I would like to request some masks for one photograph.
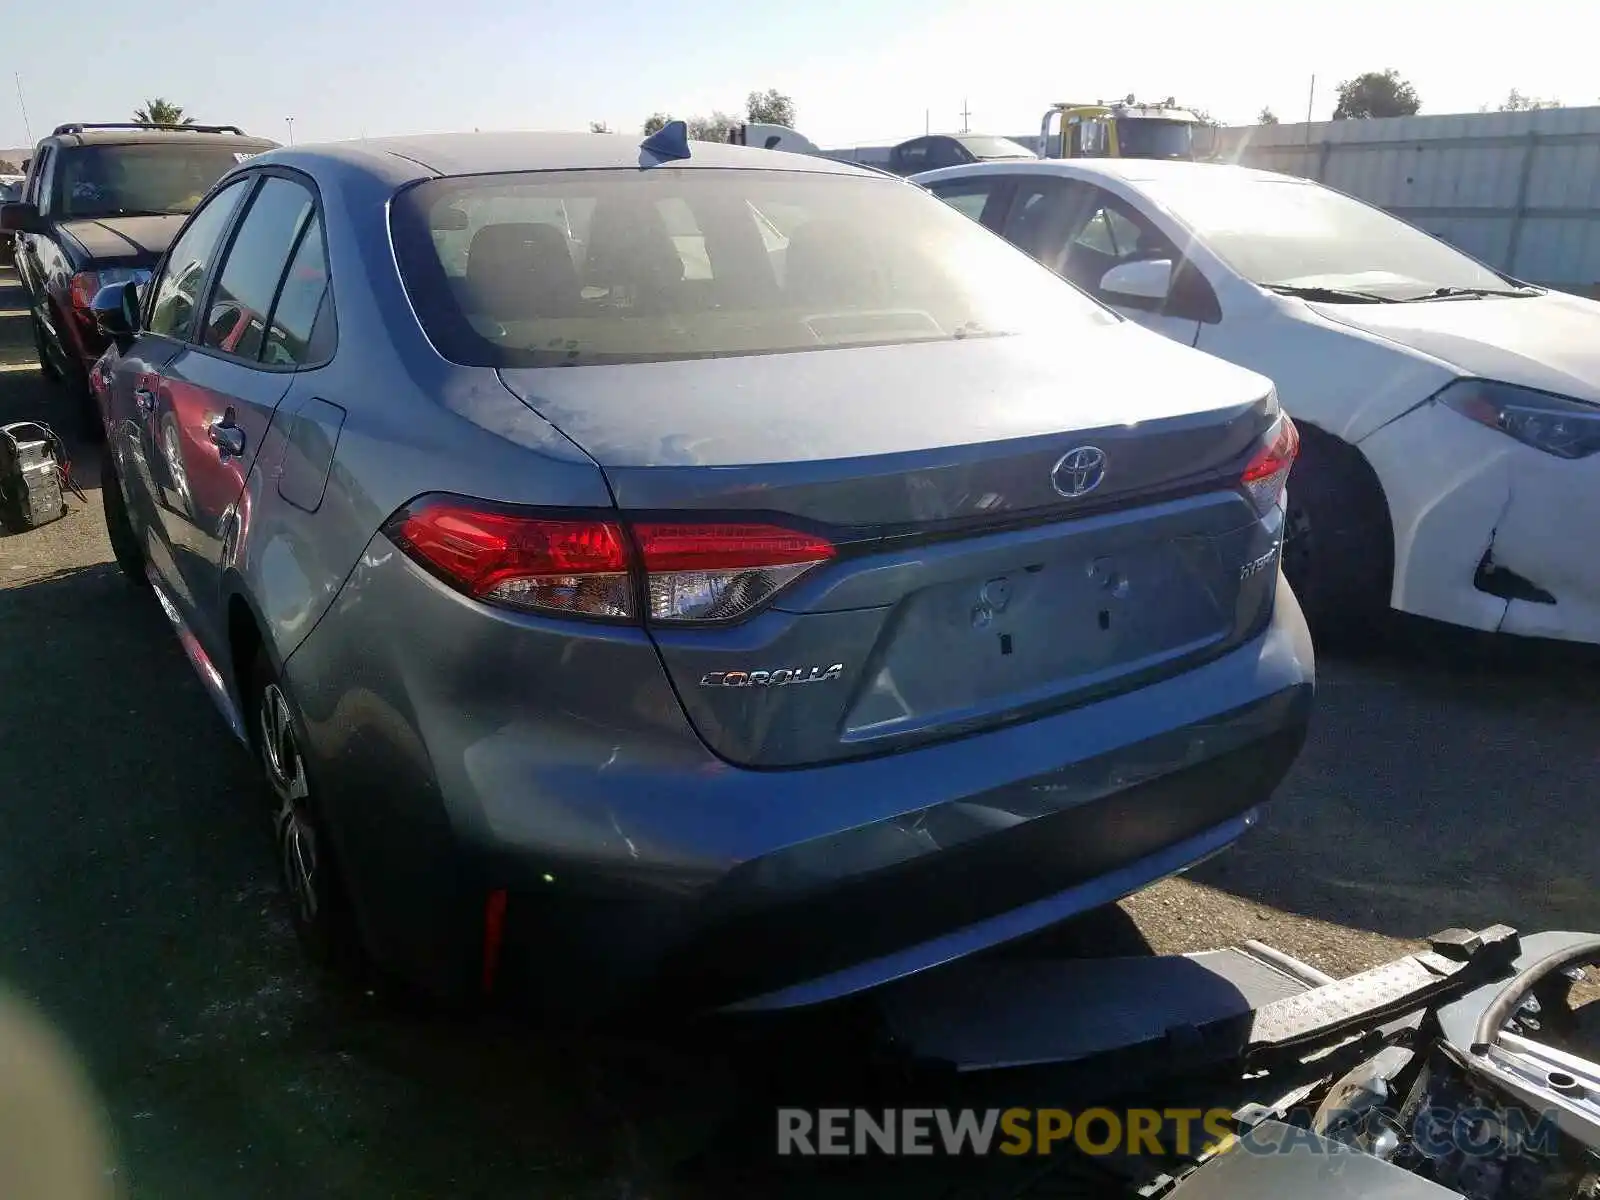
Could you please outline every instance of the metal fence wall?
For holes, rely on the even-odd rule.
[[[1600,106],[1512,113],[1468,114],[1254,126],[1222,130],[1223,155],[1242,164],[1311,178],[1385,208],[1515,277],[1592,295],[1600,291]]]

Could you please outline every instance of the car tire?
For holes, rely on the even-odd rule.
[[[72,428],[79,441],[89,445],[103,441],[104,433],[97,400],[91,387],[87,371],[73,352],[58,344],[61,362],[53,362],[43,325],[35,318],[34,327],[36,350],[43,374],[58,388],[58,396],[68,409],[60,428]]]
[[[266,778],[272,807],[272,831],[279,871],[296,937],[309,960],[340,983],[360,985],[366,982],[367,964],[344,876],[317,804],[301,748],[304,728],[286,685],[280,679],[264,652],[259,652],[251,672],[247,715],[253,745]]]
[[[31,323],[36,354],[42,375],[49,381],[58,383],[61,379],[61,370],[51,359],[48,348],[47,337],[42,323],[37,316],[32,316]]]
[[[1381,484],[1367,460],[1355,447],[1316,428],[1301,425],[1300,453],[1289,476],[1282,567],[1314,635],[1334,642],[1376,635],[1385,627],[1390,610],[1394,562],[1393,527]]]
[[[141,588],[148,588],[149,581],[142,552],[128,513],[124,494],[113,456],[109,447],[102,456],[100,485],[103,511],[109,539],[116,564],[129,583]]]

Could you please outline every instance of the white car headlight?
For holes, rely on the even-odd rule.
[[[1464,378],[1445,386],[1434,399],[1460,414],[1538,450],[1565,459],[1581,459],[1600,452],[1600,406],[1588,402],[1507,383]]]

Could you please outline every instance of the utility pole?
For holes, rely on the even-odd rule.
[[[1306,141],[1309,145],[1310,135],[1309,126],[1312,120],[1316,90],[1316,76],[1313,74],[1311,78],[1306,121]]]
[[[931,110],[925,108],[925,137],[931,132]]]
[[[293,127],[295,118],[292,115],[285,118],[288,129],[288,139],[290,147],[294,145]]]
[[[964,98],[963,107],[961,114],[962,118],[962,127],[961,131],[963,134],[971,132],[969,124],[970,114],[967,102]]]
[[[31,145],[33,140],[22,87],[20,80],[20,73],[15,73],[14,76],[18,98],[27,138]]]

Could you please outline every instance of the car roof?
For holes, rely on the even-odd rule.
[[[1235,164],[1144,159],[1081,159],[1076,158],[1011,161],[941,168],[914,176],[916,182],[984,172],[1063,174],[1112,178],[1132,182],[1181,182],[1203,177],[1207,173],[1227,172],[1241,179],[1253,179],[1263,182],[1311,184],[1309,180]]]
[[[261,151],[276,148],[278,144],[268,139],[236,134],[172,129],[102,129],[87,128],[52,135],[48,140],[64,147],[81,146],[181,143],[224,146],[229,148]]]
[[[480,132],[392,137],[302,146],[273,155],[273,161],[310,163],[317,160],[366,161],[375,168],[379,159],[399,160],[438,176],[448,176],[533,171],[594,169],[636,169],[642,166],[641,136],[567,132]],[[882,178],[884,173],[822,157],[720,143],[691,141],[689,159],[663,161],[661,166],[796,171]]]

